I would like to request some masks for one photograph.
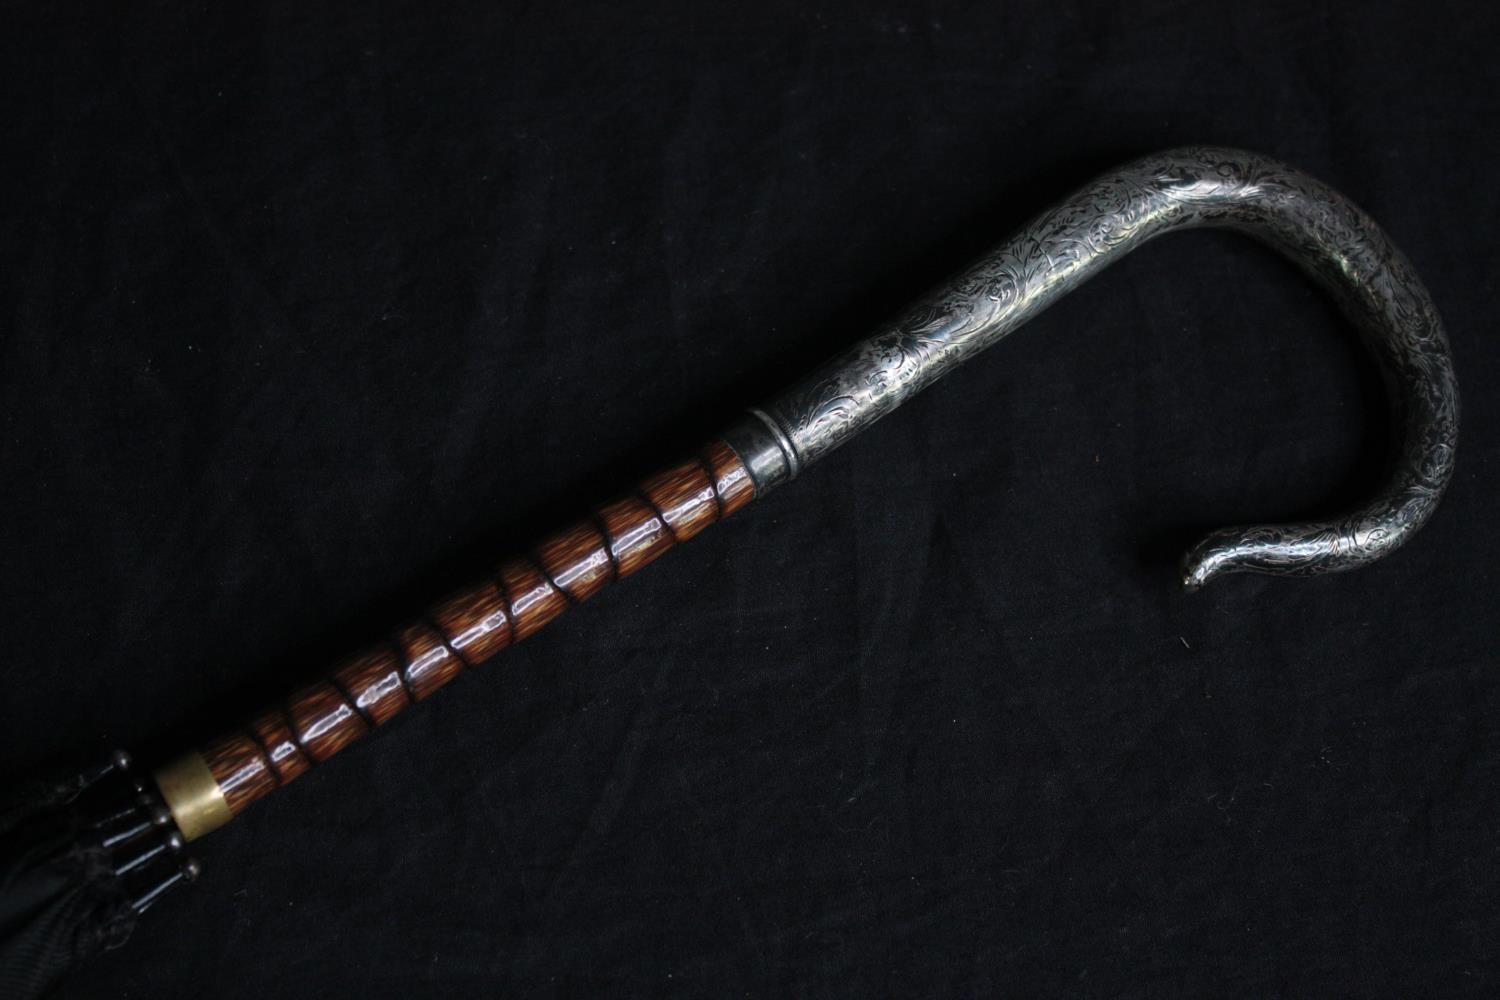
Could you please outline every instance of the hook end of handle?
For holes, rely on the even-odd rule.
[[[1428,502],[1386,510],[1365,510],[1341,521],[1231,528],[1211,533],[1195,545],[1184,557],[1181,581],[1186,592],[1196,592],[1219,577],[1235,573],[1253,573],[1278,576],[1304,577],[1342,572],[1363,567],[1400,547],[1424,522],[1435,503],[1435,497]]]
[[[1351,526],[1333,523],[1314,523],[1295,525],[1270,525],[1221,529],[1206,536],[1185,554],[1182,566],[1182,584],[1185,592],[1194,593],[1220,577],[1236,573],[1252,573],[1280,576],[1309,576],[1342,571],[1366,564],[1399,544],[1399,539],[1387,537],[1384,532],[1366,532],[1361,540]]]
[[[1187,593],[1194,593],[1220,577],[1237,573],[1251,573],[1280,576],[1311,576],[1351,569],[1371,561],[1393,547],[1385,537],[1370,537],[1359,543],[1348,525],[1318,523],[1312,524],[1225,528],[1207,535],[1187,552],[1182,562],[1182,586]]]
[[[1237,537],[1229,539],[1224,538],[1225,532],[1218,532],[1201,541],[1185,554],[1181,568],[1181,586],[1186,593],[1196,593],[1213,580],[1222,575],[1241,569],[1252,569],[1252,567],[1237,566],[1235,556],[1239,550],[1242,539]]]
[[[1212,573],[1205,572],[1201,564],[1197,565],[1186,564],[1186,560],[1182,570],[1181,585],[1185,593],[1197,593],[1212,577]]]

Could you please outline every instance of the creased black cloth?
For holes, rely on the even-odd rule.
[[[27,1000],[53,993],[72,967],[104,951],[125,943],[137,922],[124,884],[112,868],[110,854],[87,829],[91,819],[99,818],[79,802],[82,780],[74,774],[51,774],[16,783],[0,801],[0,995],[11,1000]]]
[[[781,490],[580,608],[195,847],[205,875],[68,986],[81,998],[632,996],[1495,996],[1500,990],[1500,727],[1494,499],[1499,482],[1495,248],[1499,16],[1494,4],[1086,4],[219,4],[12,10],[0,39],[0,553],[0,772],[106,740],[149,760],[215,734],[560,524],[679,456],[1098,172],[1150,151],[1196,142],[1240,146],[1280,158],[1332,184],[1380,221],[1426,281],[1451,333],[1464,410],[1456,479],[1433,521],[1396,556],[1359,573],[1310,581],[1239,577],[1186,596],[1176,586],[1176,558],[1205,529],[1333,511],[1369,487],[1384,447],[1380,383],[1330,302],[1282,260],[1234,233],[1181,233],[1140,250]]]

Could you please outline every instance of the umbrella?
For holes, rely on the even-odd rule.
[[[74,960],[124,943],[140,915],[168,890],[196,876],[197,864],[183,856],[183,842],[205,835],[515,642],[785,482],[966,359],[995,343],[1109,263],[1163,233],[1201,226],[1248,231],[1290,257],[1333,292],[1388,376],[1396,443],[1385,481],[1359,507],[1330,520],[1224,529],[1208,535],[1185,556],[1183,584],[1192,591],[1229,572],[1301,576],[1358,569],[1404,545],[1431,516],[1451,476],[1457,439],[1458,391],[1442,323],[1419,279],[1374,222],[1321,183],[1270,159],[1237,150],[1193,147],[1157,154],[1104,174],[894,322],[734,423],[692,455],[510,560],[370,648],[225,734],[163,765],[148,781],[136,778],[126,755],[22,789],[1,819],[0,993],[21,998],[41,995]]]

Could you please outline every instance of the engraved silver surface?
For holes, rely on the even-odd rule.
[[[1291,258],[1334,296],[1385,374],[1394,412],[1396,452],[1388,477],[1376,495],[1359,508],[1330,521],[1229,528],[1214,532],[1195,545],[1184,561],[1184,585],[1195,590],[1214,577],[1235,572],[1306,575],[1355,569],[1398,548],[1430,517],[1453,471],[1459,411],[1457,387],[1447,340],[1435,306],[1404,256],[1369,217],[1328,186],[1274,160],[1235,149],[1189,147],[1149,156],[1099,178],[1039,217],[1012,238],[869,338],[837,357],[730,429],[725,437],[750,468],[759,495],[784,482],[974,354],[994,344],[1109,264],[1157,236],[1178,229],[1213,227],[1240,230]]]

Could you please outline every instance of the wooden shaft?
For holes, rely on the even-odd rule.
[[[448,683],[464,669],[477,665],[538,630],[571,605],[594,596],[609,583],[632,574],[673,547],[747,504],[755,493],[750,476],[733,449],[717,440],[696,456],[645,480],[634,493],[596,509],[591,517],[546,538],[526,554],[503,561],[493,576],[435,605],[427,613],[246,723],[156,772],[158,785],[186,838],[192,839],[228,821],[255,801],[291,781]]]

